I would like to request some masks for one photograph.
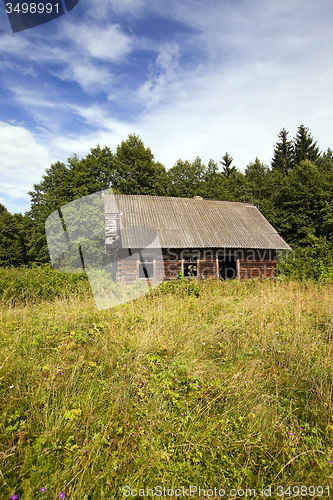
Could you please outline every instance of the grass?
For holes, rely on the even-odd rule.
[[[210,281],[196,284],[163,284],[151,294],[109,310],[97,311],[85,276],[61,275],[45,267],[28,270],[3,270],[8,288],[3,287],[0,309],[0,498],[7,499],[16,494],[19,500],[64,498],[93,500],[126,498],[124,486],[139,490],[128,498],[143,498],[139,488],[164,487],[168,490],[193,485],[206,489],[255,488],[258,497],[263,487],[270,488],[275,499],[278,485],[329,487],[333,477],[333,439],[332,394],[333,382],[332,319],[333,285],[290,281],[274,283]],[[319,498],[321,490],[316,490],[308,498]],[[51,290],[59,280],[57,293]],[[217,496],[206,492],[205,499]]]

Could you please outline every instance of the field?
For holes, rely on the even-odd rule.
[[[91,500],[147,497],[146,488],[167,488],[159,498],[176,498],[176,488],[202,487],[201,498],[218,498],[214,489],[235,490],[234,499],[254,496],[245,490],[254,488],[258,497],[263,489],[271,487],[272,498],[279,498],[279,484],[287,492],[283,498],[326,498],[333,478],[333,425],[332,410],[333,364],[332,336],[333,288],[331,283],[284,281],[273,282],[239,281],[163,284],[151,294],[109,310],[98,312],[85,276],[63,275],[45,267],[1,270],[0,285],[0,498],[21,500],[66,498]],[[192,490],[192,499],[200,496]]]

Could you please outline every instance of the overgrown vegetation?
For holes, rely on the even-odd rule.
[[[1,466],[0,483],[1,499],[17,495],[19,500],[64,498],[88,500],[124,498],[122,487],[145,488],[199,485],[203,488],[257,488],[281,485],[329,486],[333,473],[333,429],[331,396],[333,387],[332,339],[333,291],[331,282],[298,281],[258,282],[219,281],[164,283],[151,294],[112,309],[98,312],[84,276],[61,275],[45,267],[29,270],[6,269],[6,295],[2,295],[0,323],[0,450]],[[25,288],[25,295],[16,294],[17,289]]]
[[[79,158],[74,153],[66,164],[58,162],[47,168],[42,180],[29,193],[31,200],[30,210],[25,214],[11,214],[0,203],[0,266],[4,266],[50,262],[45,233],[45,221],[51,213],[70,202],[111,187],[115,194],[150,195],[185,197],[201,196],[208,199],[254,203],[286,242],[292,247],[307,248],[309,234],[317,238],[326,238],[329,244],[333,245],[333,152],[329,149],[322,153],[305,125],[300,125],[293,140],[288,141],[288,133],[284,128],[278,136],[278,141],[272,149],[273,155],[270,166],[266,165],[257,158],[242,168],[244,173],[235,166],[229,153],[224,154],[220,163],[210,159],[206,165],[198,156],[192,162],[180,159],[168,170],[154,158],[150,148],[146,147],[138,136],[132,134],[118,146],[114,154],[108,146],[92,148],[85,158]]]

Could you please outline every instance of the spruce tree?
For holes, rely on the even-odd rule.
[[[230,177],[232,173],[237,171],[237,169],[235,166],[231,167],[232,161],[233,163],[233,158],[230,156],[228,152],[227,151],[223,157],[222,156],[222,161],[219,162],[221,163],[223,168],[222,172],[222,176],[228,178]]]
[[[307,127],[301,124],[298,128],[296,136],[293,141],[294,151],[294,165],[299,165],[301,161],[308,160],[315,164],[319,167],[321,160],[321,154],[317,145],[317,142],[314,142],[313,138],[310,133]]]
[[[293,169],[293,163],[294,153],[292,141],[288,141],[287,139],[289,132],[284,128],[278,135],[280,142],[277,142],[274,148],[274,154],[273,158],[271,162],[272,170],[284,174]]]

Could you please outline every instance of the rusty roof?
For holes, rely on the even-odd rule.
[[[104,195],[105,215],[120,212],[120,222],[122,230],[127,237],[123,239],[123,248],[140,248],[140,229],[127,231],[132,226],[154,228],[158,233],[160,248],[210,248],[214,247],[264,249],[291,249],[288,245],[254,205],[249,203],[189,198],[136,195]],[[154,249],[154,242],[148,246]]]

